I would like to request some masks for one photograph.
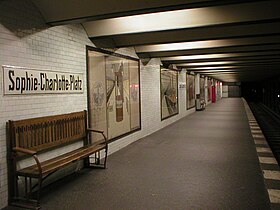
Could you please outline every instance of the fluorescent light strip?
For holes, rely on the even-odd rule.
[[[222,54],[223,53],[219,54],[212,54],[196,55],[183,56],[179,56],[165,57],[161,58],[162,61],[177,60],[191,60],[206,59],[219,58],[234,57],[238,56],[238,54],[234,54],[228,53]]]
[[[279,18],[279,1],[269,1],[269,5],[267,2],[253,2],[240,4],[215,6],[211,7],[185,9],[150,13],[146,14],[126,16],[93,21],[83,23],[90,37],[106,36],[110,35],[125,34],[159,31],[164,30],[181,29],[199,27],[240,22],[254,21],[266,19],[272,19]],[[267,13],[258,13],[256,16],[255,11],[270,11]],[[238,16],[236,13],[238,10]]]
[[[229,69],[240,68],[237,66],[221,66],[217,67],[199,67],[186,69],[189,70],[209,70],[224,69]]]
[[[232,64],[237,62],[233,61],[218,61],[216,62],[204,62],[192,63],[188,63],[180,65],[181,66],[206,66],[217,65]]]
[[[211,40],[197,41],[183,42],[177,43],[161,44],[149,45],[135,46],[135,49],[137,53],[153,52],[168,51],[186,50],[197,49],[211,48],[222,47],[228,47],[232,46],[241,45],[239,46],[246,45],[263,44],[278,43],[279,41],[280,36],[276,35],[278,36],[273,36],[268,39],[265,37],[241,38],[229,39],[221,39]]]
[[[137,53],[144,52],[149,52],[166,51],[187,50],[205,48],[210,48],[228,46],[232,46],[237,44],[235,41],[237,40],[225,40],[221,39],[219,40],[210,40],[200,41],[182,42],[178,43],[162,44],[150,45],[136,46],[135,48]]]
[[[229,75],[234,74],[232,75],[237,75],[241,72],[203,72],[203,74],[210,75]]]
[[[201,73],[215,73],[218,72],[216,73],[222,72],[220,73],[229,72],[239,72],[241,71],[237,71],[233,70],[235,71],[229,70],[223,69],[225,70],[199,70],[194,72]]]

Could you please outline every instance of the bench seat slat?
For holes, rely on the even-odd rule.
[[[42,162],[41,161],[42,171],[42,175],[46,175],[63,167],[70,163],[84,158],[92,154],[105,148],[107,144],[103,144],[99,142],[89,145],[87,145],[78,149],[74,150],[70,152]],[[37,166],[36,164],[22,169],[17,172],[20,175],[39,175],[39,171]]]
[[[40,193],[43,181],[51,174],[72,163],[79,160],[84,160],[84,167],[91,167],[106,168],[106,163],[108,151],[108,143],[103,131],[88,129],[87,112],[86,110],[78,112],[56,115],[20,120],[11,120],[7,123],[9,136],[7,147],[9,159],[9,182],[10,198],[14,205],[22,205],[20,199],[25,201],[24,206],[33,209],[38,209],[39,205]],[[75,149],[67,147],[70,150],[64,154],[56,154],[52,156],[48,156],[45,161],[40,161],[37,154],[41,154],[76,143],[81,142],[81,146]],[[32,157],[34,161],[34,165],[19,169],[18,164],[22,160]],[[103,136],[102,140],[95,142],[90,132],[96,132]],[[19,176],[25,177],[24,182],[22,186],[18,181]],[[35,185],[39,188],[32,187],[32,179],[37,179],[38,183]],[[104,150],[104,159],[100,161],[100,151]],[[95,159],[88,156],[95,154]],[[32,194],[36,191],[36,196]]]

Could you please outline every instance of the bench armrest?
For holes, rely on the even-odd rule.
[[[38,153],[35,151],[31,150],[19,147],[15,147],[14,146],[13,151],[22,153],[30,155],[35,155]]]
[[[104,131],[96,130],[91,128],[87,128],[87,131],[97,132],[98,133],[102,133],[100,134],[104,133]]]
[[[87,131],[94,132],[102,134],[106,145],[108,144],[107,141],[107,139],[105,135],[104,136],[104,131],[96,130],[91,128],[87,128]]]
[[[32,150],[27,149],[18,147],[14,147],[13,150],[13,151],[18,152],[29,155],[31,155],[34,159],[37,165],[39,173],[40,173],[40,176],[42,176],[42,168],[41,163],[38,158],[37,156],[37,152]]]

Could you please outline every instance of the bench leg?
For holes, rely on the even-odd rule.
[[[89,167],[90,166],[90,162],[89,157],[86,157],[84,160],[84,167]]]
[[[105,170],[106,168],[107,159],[108,151],[108,146],[106,146],[105,153],[104,166]]]
[[[38,185],[37,200],[37,206],[40,206],[40,195],[42,186],[42,182],[43,180],[41,175],[38,180]]]
[[[86,165],[86,167],[93,168],[106,169],[106,165],[108,152],[107,146],[105,149],[105,156],[103,161],[101,161],[101,158],[100,151],[99,151],[95,153],[94,152],[94,157],[88,157],[87,159],[93,158],[94,160],[94,161],[92,164],[89,160],[89,165]]]
[[[19,193],[18,185],[18,181],[19,177],[16,175],[14,179],[16,179],[13,181],[15,182],[14,185],[15,190],[14,188],[15,192],[15,195],[13,196],[18,197]]]
[[[33,199],[33,195],[32,197],[33,192],[32,181],[32,177],[27,176],[23,176],[24,180],[23,186],[21,186],[25,189],[20,190],[23,192],[19,192],[19,188],[18,183],[19,176],[17,175],[16,174],[15,187],[15,196],[10,204],[10,205],[14,206],[21,207],[29,209],[39,209],[41,208],[39,204],[39,196],[38,199]],[[38,180],[38,185],[39,183],[39,178]],[[39,186],[39,190],[40,192],[40,188]]]

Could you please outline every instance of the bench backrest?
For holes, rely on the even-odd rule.
[[[22,120],[14,121],[9,121],[10,145],[12,147],[19,147],[29,149],[36,151],[40,151],[75,141],[81,140],[86,138],[87,115],[87,111],[82,111],[73,113],[58,115],[43,117]]]

